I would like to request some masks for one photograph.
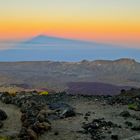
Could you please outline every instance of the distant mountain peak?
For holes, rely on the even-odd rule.
[[[32,39],[39,38],[44,38],[48,37],[42,34],[41,34],[39,35],[38,35],[32,38]]]
[[[128,64],[132,64],[137,62],[136,61],[135,59],[127,58],[122,58],[114,61],[116,62]]]
[[[48,35],[40,34],[35,37],[48,37],[46,36]]]
[[[126,65],[132,65],[136,63],[138,63],[135,59],[127,58],[119,58],[121,59],[113,60],[97,60],[91,61],[87,60],[83,60],[79,63],[83,64],[94,63],[96,65],[105,64],[109,64],[114,63]]]
[[[87,41],[83,40],[74,39],[66,38],[59,37],[49,36],[41,34],[37,36],[36,36],[31,39],[26,41],[25,44],[52,44],[50,43],[59,44],[59,43],[62,44],[60,43],[65,44],[77,44],[75,45],[80,44],[89,44],[87,45],[91,44],[90,45],[92,44],[93,46],[93,43],[96,44],[96,43]]]
[[[38,35],[32,38],[32,39],[45,38],[45,39],[52,38],[56,38],[63,39],[59,37],[50,36],[42,34],[41,34],[39,35]]]

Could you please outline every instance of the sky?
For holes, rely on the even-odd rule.
[[[53,36],[57,36],[61,37],[78,39],[94,41],[111,43],[116,44],[122,44],[128,47],[133,47],[135,46],[140,48],[140,0],[0,0],[0,41],[9,40],[15,40],[13,41],[23,40],[37,35],[42,34]]]

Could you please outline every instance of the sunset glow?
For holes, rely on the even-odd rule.
[[[1,8],[0,17],[0,39],[3,40],[20,39],[24,39],[41,34],[64,37],[68,38],[72,38],[104,42],[115,43],[119,42],[128,44],[131,43],[140,44],[140,0],[134,0],[102,0],[26,0],[22,1],[16,0],[10,1],[12,0],[5,0],[2,2],[0,2],[0,10]]]

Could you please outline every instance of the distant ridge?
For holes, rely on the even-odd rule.
[[[85,87],[81,88],[85,93],[86,89],[90,94],[94,91],[95,91],[97,95],[97,91],[99,91],[100,87],[103,89],[107,88],[110,92],[109,88],[110,84],[113,85],[111,90],[121,89],[115,86],[124,87],[140,87],[140,63],[139,63],[133,59],[125,58],[121,58],[123,59],[113,60],[97,60],[91,61],[85,60],[76,62],[48,61],[39,61],[17,62],[0,62],[0,84],[3,85],[14,84],[12,83],[19,85],[25,85],[25,84],[30,87],[39,88],[48,88],[53,89],[57,91],[62,91],[67,89],[69,83],[74,83],[71,89],[75,89],[76,84],[77,85],[76,90],[77,92],[77,87],[80,85],[85,85]],[[88,87],[95,86],[98,85],[98,90],[88,90]],[[93,83],[93,85],[92,84],[88,83]],[[80,84],[83,83],[85,84]]]
[[[137,63],[135,64],[139,63],[140,65],[140,62],[135,60],[136,59],[128,58],[118,58],[120,59],[110,60],[102,60],[104,59],[96,60],[88,60],[84,59],[80,61],[75,62],[74,60],[74,62],[70,61],[72,62],[66,61],[54,61],[50,60],[38,61],[17,61],[13,62],[9,61],[5,62],[0,61],[0,63],[12,63],[10,64],[14,63],[12,64],[17,63],[40,63],[38,62],[43,63],[61,63],[76,64],[92,63],[96,64],[100,63],[105,64],[114,63],[121,64],[126,63],[130,64],[134,63],[132,64]]]
[[[109,63],[110,61],[110,63],[114,62],[119,63],[137,63],[139,62],[134,59],[128,58],[119,58],[121,59],[111,60],[95,60],[91,61],[87,60],[83,60],[80,62],[84,62],[82,63],[87,62],[101,62],[101,63],[105,62]]]

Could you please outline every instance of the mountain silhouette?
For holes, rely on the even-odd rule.
[[[5,50],[1,50],[0,53],[0,61],[42,61],[46,60],[59,61],[80,61],[84,59],[91,60],[96,60],[100,59],[107,60],[112,60],[122,58],[131,58],[135,59],[139,61],[140,59],[140,49],[130,48],[119,47],[119,46],[101,43],[84,41],[57,37],[48,36],[42,35],[38,35],[40,36],[36,36],[18,44],[13,48]]]
[[[56,37],[42,35],[38,35],[40,36],[37,36],[29,40],[24,42],[26,44],[52,44],[50,43],[59,44],[70,44],[68,43],[73,44],[88,44],[93,45],[93,42],[84,41],[80,40],[71,39]]]

